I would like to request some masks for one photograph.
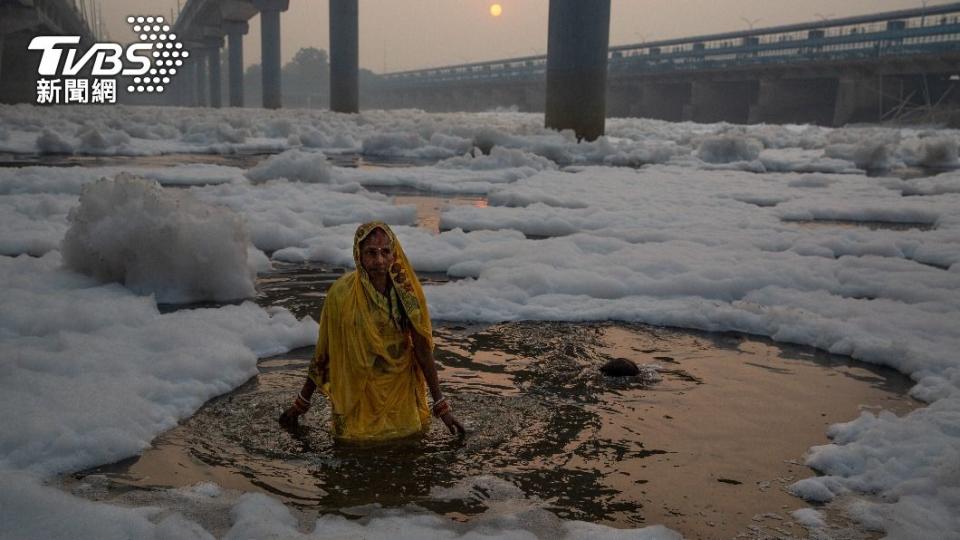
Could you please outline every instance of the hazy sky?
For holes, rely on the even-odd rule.
[[[400,70],[546,53],[548,0],[360,0],[360,65],[376,72]],[[746,29],[750,21],[755,27],[770,26],[921,6],[922,0],[612,0],[611,45]],[[324,0],[290,0],[290,9],[281,16],[283,61],[287,61],[302,47],[328,48],[328,2]],[[100,2],[108,32],[113,39],[121,42],[134,39],[125,21],[126,15],[168,15],[177,9],[178,0],[86,0]],[[245,61],[248,65],[260,62],[259,16],[250,21],[250,32],[245,39]],[[502,4],[502,16],[490,16],[489,8],[494,3]],[[928,0],[927,5],[947,4],[951,0]]]

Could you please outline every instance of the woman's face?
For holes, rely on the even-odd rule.
[[[360,253],[361,263],[364,269],[371,278],[378,279],[387,276],[390,268],[395,261],[395,255],[392,243],[386,233],[380,229],[376,229],[363,240],[360,245]]]

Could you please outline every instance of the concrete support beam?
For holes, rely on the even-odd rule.
[[[882,78],[878,76],[864,76],[860,77],[842,77],[838,82],[834,114],[832,124],[837,127],[853,122],[870,122],[880,120],[883,112],[883,101]]]
[[[229,91],[229,103],[231,107],[244,107],[243,77],[244,73],[243,58],[243,36],[249,32],[249,24],[245,21],[226,21],[223,26],[228,38],[228,69]]]
[[[261,26],[261,43],[263,108],[276,109],[282,107],[281,50],[280,13],[287,10],[289,6],[289,0],[255,0],[254,4],[260,12]]]
[[[184,81],[184,91],[186,99],[184,105],[190,107],[194,107],[198,106],[197,83],[198,76],[197,71],[196,56],[194,56],[185,63],[186,73],[186,78]]]
[[[223,38],[207,38],[207,49],[206,47],[209,87],[209,103],[212,108],[221,108],[222,104],[221,54],[223,43]]]
[[[761,79],[757,101],[750,109],[749,123],[787,123],[832,125],[834,115],[838,84],[837,78],[813,78],[809,79]]]
[[[542,83],[534,83],[524,88],[524,103],[520,110],[523,112],[545,112],[545,85]]]
[[[607,116],[612,118],[617,117],[631,117],[636,116],[639,109],[642,96],[642,86],[636,83],[623,82],[616,85],[612,85],[608,88],[607,95]]]
[[[640,117],[672,121],[681,121],[686,104],[690,102],[692,87],[691,83],[680,82],[682,83],[646,83],[641,85],[640,96],[640,104],[636,115]]]
[[[344,113],[359,113],[359,19],[358,0],[329,0],[330,48],[330,107],[332,111]]]
[[[36,82],[39,77],[38,72],[41,53],[37,51],[29,51],[28,46],[34,34],[29,31],[6,35],[3,40],[3,48],[0,52],[0,71],[3,75],[0,79],[0,103],[36,103]]]
[[[197,49],[196,53],[192,54],[194,68],[195,72],[196,94],[196,106],[201,107],[208,107],[207,63],[208,53],[203,49]]]
[[[692,84],[691,99],[689,104],[685,108],[683,119],[704,123],[725,122],[744,124],[748,122],[751,106],[756,103],[759,90],[759,83],[753,79],[745,81],[696,81]]]
[[[605,133],[607,61],[611,4],[610,0],[550,0],[549,9],[545,126],[554,129],[573,129],[579,138],[593,140]]]

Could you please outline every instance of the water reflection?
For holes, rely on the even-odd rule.
[[[234,392],[211,401],[181,426],[161,436],[141,458],[90,471],[107,475],[117,486],[183,486],[210,479],[227,488],[268,492],[308,511],[350,514],[354,508],[375,503],[389,507],[413,504],[466,519],[490,506],[482,494],[452,500],[436,496],[436,489],[485,475],[503,478],[561,517],[625,526],[661,522],[689,534],[707,531],[730,537],[750,523],[751,513],[803,505],[782,491],[786,485],[812,472],[799,464],[807,447],[822,440],[826,424],[854,417],[858,405],[879,406],[901,412],[914,406],[904,395],[910,381],[892,371],[872,368],[806,348],[792,347],[736,334],[709,334],[628,324],[519,322],[492,326],[440,324],[436,331],[442,383],[470,433],[463,441],[450,436],[437,421],[426,435],[383,444],[362,446],[335,444],[326,427],[329,411],[321,399],[295,432],[280,430],[275,420],[301,383],[312,351],[307,348],[261,362],[259,375]],[[659,380],[614,379],[598,374],[601,363],[618,356],[657,366]],[[322,272],[302,272],[289,275],[323,281],[333,277]]]

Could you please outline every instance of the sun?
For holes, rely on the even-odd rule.
[[[497,3],[498,4],[492,4],[490,7],[490,14],[494,17],[499,17],[502,13],[503,10],[501,5]]]

